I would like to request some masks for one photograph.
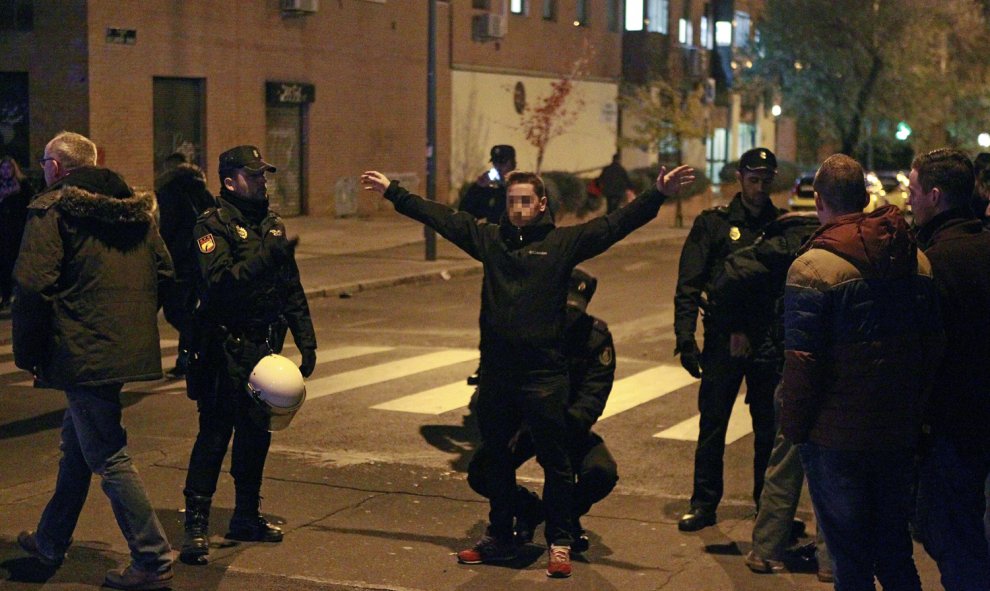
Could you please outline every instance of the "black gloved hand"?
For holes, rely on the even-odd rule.
[[[693,339],[681,341],[678,345],[677,350],[680,355],[680,360],[683,367],[691,376],[701,379],[702,375],[702,369],[699,361],[700,357],[696,343]]]
[[[299,242],[299,237],[295,237],[284,241],[280,240],[274,240],[268,245],[269,253],[273,262],[278,265],[284,265],[290,262],[294,257],[294,252]]]
[[[302,349],[301,351],[302,361],[299,367],[300,372],[304,378],[308,378],[312,374],[315,369],[316,363],[317,362],[316,351],[312,349]]]

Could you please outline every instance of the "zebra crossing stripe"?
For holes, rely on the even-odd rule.
[[[344,346],[317,351],[318,365],[377,353],[390,351],[394,347],[370,346]],[[180,380],[166,382],[152,389],[153,392],[180,391],[185,390],[185,380]],[[286,344],[283,349],[283,354],[298,350],[294,344]],[[133,384],[130,389],[141,389],[140,384]],[[171,365],[174,365],[175,359],[173,355]],[[163,358],[163,365],[167,365]]]
[[[373,409],[422,414],[437,415],[463,407],[467,406],[475,387],[467,385],[465,379],[460,381],[396,399],[372,406]]]
[[[313,399],[349,390],[380,383],[428,371],[459,363],[478,359],[478,351],[474,349],[450,349],[385,363],[340,373],[307,382],[307,399]]]
[[[692,384],[698,380],[688,374],[682,367],[665,364],[630,376],[616,381],[611,392],[604,410],[599,420],[603,420],[654,399],[658,398]]]
[[[745,394],[739,394],[734,403],[726,435],[726,445],[733,443],[745,436],[752,431],[751,421],[745,400]],[[660,438],[687,441],[697,441],[700,430],[700,415],[696,415],[652,436],[655,438]]]

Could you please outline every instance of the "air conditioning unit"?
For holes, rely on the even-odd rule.
[[[491,13],[486,13],[481,15],[475,15],[472,20],[473,28],[473,35],[475,39],[482,40],[500,39],[506,36],[507,30],[507,19],[503,15]]]
[[[319,0],[280,0],[282,13],[301,14],[310,14],[318,12],[319,4]]]

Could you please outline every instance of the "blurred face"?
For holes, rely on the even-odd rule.
[[[263,201],[267,200],[267,183],[266,174],[264,170],[255,173],[242,168],[237,170],[235,174],[226,178],[224,182],[225,187],[238,196],[242,198],[254,201]]]
[[[757,210],[762,209],[770,200],[770,187],[775,177],[775,173],[771,171],[747,171],[737,172],[737,177],[741,186],[741,193],[743,202],[752,209]]]
[[[918,173],[916,169],[912,169],[909,175],[909,182],[908,186],[909,194],[909,202],[911,206],[915,221],[918,226],[924,226],[936,214],[933,194],[939,190],[933,186],[932,190],[926,193],[920,183],[918,177]]]
[[[531,183],[519,183],[509,186],[507,193],[507,212],[510,222],[517,227],[527,226],[534,222],[546,209],[547,203],[546,197],[537,197],[534,187]]]

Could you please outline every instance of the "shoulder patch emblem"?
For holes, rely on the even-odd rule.
[[[248,236],[248,233],[246,229],[241,226],[237,225],[235,225],[235,230],[238,235],[242,240],[246,240]]]
[[[273,228],[269,230],[269,234],[276,237],[281,236],[282,236],[284,232],[281,228]]]
[[[199,249],[203,254],[207,254],[212,253],[215,249],[216,244],[214,238],[211,233],[201,237],[197,240],[197,244]]]
[[[606,347],[598,354],[598,360],[601,365],[606,366],[611,365],[613,358],[613,351],[611,347]]]
[[[729,236],[731,240],[736,241],[741,238],[741,233],[738,227],[732,226],[729,232]]]

